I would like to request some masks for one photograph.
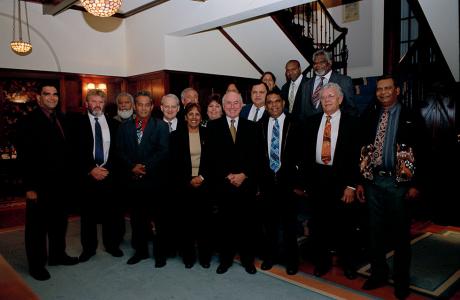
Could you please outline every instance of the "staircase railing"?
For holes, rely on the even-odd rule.
[[[333,60],[333,69],[345,74],[347,73],[348,50],[346,44],[346,36],[348,29],[339,26],[332,17],[323,3],[320,0],[304,4],[277,12],[271,16],[281,29],[296,47],[303,56],[311,65],[303,73],[307,75],[312,75],[312,55],[316,50],[323,49],[331,53]]]

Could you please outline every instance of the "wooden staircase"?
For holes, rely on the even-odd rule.
[[[275,12],[271,16],[275,22],[281,29],[296,47],[302,55],[311,65],[302,72],[307,76],[312,77],[313,70],[312,65],[313,64],[312,57],[313,53],[318,50],[323,49],[331,53],[333,61],[333,69],[343,74],[347,73],[348,50],[346,44],[346,35],[349,29],[338,26],[327,10],[326,6],[319,0],[319,1],[302,4],[298,6]]]

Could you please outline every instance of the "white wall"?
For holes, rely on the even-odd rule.
[[[433,32],[446,60],[454,77],[457,82],[460,81],[459,50],[459,4],[458,0],[418,0],[423,10]]]
[[[55,17],[42,15],[42,5],[32,3],[28,3],[28,7],[31,41],[33,48],[32,53],[26,56],[19,56],[12,52],[9,45],[12,38],[12,25],[13,1],[1,1],[0,2],[0,67],[5,68],[54,71],[108,75],[125,76],[126,54],[125,31],[121,20],[115,19],[106,19],[98,24],[94,24],[94,19],[79,11],[69,10]],[[27,39],[26,31],[23,31],[23,39]],[[23,30],[27,29],[23,25]]]
[[[328,9],[330,13],[339,26],[348,28],[348,33],[346,39],[349,51],[348,68],[348,75],[353,78],[376,76],[382,75],[383,69],[383,13],[384,1],[378,0],[366,0],[357,2],[360,10],[360,16],[359,20],[351,22],[343,23],[342,10],[344,6],[340,6]]]

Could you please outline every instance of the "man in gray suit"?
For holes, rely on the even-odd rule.
[[[324,50],[318,50],[313,55],[313,66],[315,74],[315,77],[311,78],[306,84],[302,86],[303,90],[301,92],[305,100],[298,104],[293,108],[298,109],[299,119],[303,120],[315,114],[323,112],[320,102],[320,89],[329,82],[336,83],[341,87],[344,97],[343,102],[341,106],[342,110],[353,116],[357,116],[359,114],[353,99],[353,87],[351,78],[348,76],[340,74],[332,70],[332,62],[330,54]]]

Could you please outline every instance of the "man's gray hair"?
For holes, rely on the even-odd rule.
[[[177,105],[179,106],[180,104],[180,102],[178,98],[175,94],[166,94],[168,95],[164,95],[161,100],[160,104],[163,105],[167,98],[171,98],[175,100]]]
[[[242,97],[240,93],[232,92],[229,93],[234,93],[238,95],[239,101],[243,102]],[[222,99],[222,102],[223,104],[228,93],[224,94],[224,95]]]
[[[321,93],[324,89],[331,88],[335,89],[338,95],[338,96],[343,97],[343,93],[341,88],[337,83],[331,82],[329,82],[323,86],[321,90]]]
[[[119,94],[118,95],[116,98],[116,102],[117,106],[119,103],[119,99],[122,97],[127,97],[134,106],[134,99],[132,95],[128,93],[124,92],[123,92]]]
[[[190,87],[186,88],[181,92],[181,99],[182,101],[185,97],[185,94],[190,91],[193,91],[197,93],[198,95],[198,92],[194,89]]]
[[[332,64],[332,60],[330,52],[325,51],[324,49],[320,49],[313,53],[313,57],[312,55],[313,60],[318,56],[324,56],[329,64]]]

